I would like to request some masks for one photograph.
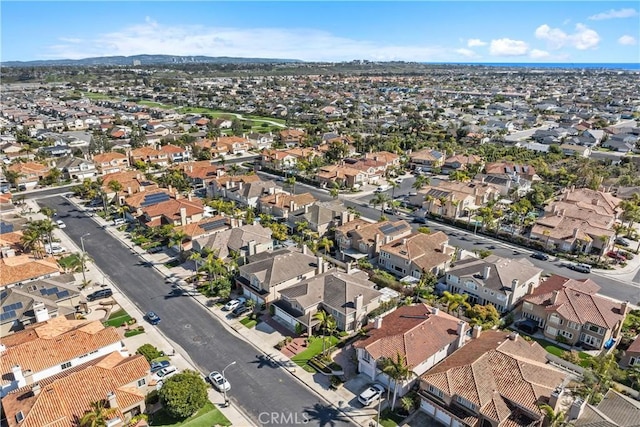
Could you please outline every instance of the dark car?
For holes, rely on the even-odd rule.
[[[152,325],[156,325],[160,323],[161,320],[159,316],[154,312],[150,311],[151,312],[147,312],[145,316],[146,320]]]
[[[630,244],[630,242],[626,239],[622,237],[619,237],[615,239],[615,243],[621,246],[628,247]]]
[[[150,371],[152,374],[160,370],[169,366],[170,366],[170,362],[165,360],[165,361],[152,362],[150,366]]]
[[[234,317],[238,317],[242,315],[251,311],[252,310],[251,307],[249,307],[245,305],[240,305],[231,312],[231,315]]]
[[[94,292],[86,296],[88,301],[93,301],[97,300],[111,297],[113,295],[113,291],[109,288],[105,288],[107,289],[102,289]]]
[[[535,252],[531,254],[531,256],[532,258],[545,261],[549,259],[549,257],[547,254],[540,252]]]

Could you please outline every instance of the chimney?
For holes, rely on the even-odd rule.
[[[466,336],[467,326],[466,322],[462,321],[461,320],[458,324],[457,329],[457,333],[458,337],[456,341],[456,348],[458,348],[463,347]]]
[[[629,303],[629,301],[625,301],[621,303],[620,308],[620,314],[624,316],[627,314],[628,307]]]
[[[280,199],[280,193],[276,193],[274,198],[275,200],[275,204],[277,207]]]
[[[305,205],[304,208],[304,212],[306,215],[309,211],[309,205]]]
[[[514,279],[512,280],[511,289],[514,290],[518,287],[519,283],[518,279]]]
[[[489,278],[490,274],[491,267],[487,265],[483,267],[483,273],[482,278],[485,280]]]
[[[549,406],[552,408],[554,412],[558,410],[560,405],[562,395],[564,390],[562,385],[561,385],[557,387],[550,393],[549,400]]]
[[[256,248],[257,244],[255,240],[252,240],[248,242],[248,252],[249,256],[255,255],[257,253],[257,249]]]
[[[41,391],[41,387],[40,387],[39,383],[35,383],[32,387],[31,389],[33,396],[35,396],[39,395]]]
[[[180,210],[180,225],[184,226],[185,225],[187,224],[187,220],[186,209],[185,207],[181,207]]]
[[[128,186],[127,189],[127,193],[128,195],[132,195],[133,194],[131,186]]]
[[[136,174],[136,178],[139,182],[142,178],[141,174],[137,173],[139,174]]]
[[[315,274],[323,274],[324,272],[324,265],[323,258],[319,256],[318,255],[316,263],[317,265],[317,273]]]
[[[347,262],[345,265],[346,272],[347,274],[351,274],[353,267],[353,263],[351,262]]]
[[[20,365],[14,365],[11,369],[14,380],[18,384],[18,388],[26,385],[26,380],[24,376],[21,368]]]
[[[573,420],[579,418],[582,414],[588,402],[580,398],[576,397],[573,402],[569,409],[569,420]]]
[[[374,328],[376,329],[380,329],[382,326],[383,318],[380,316],[379,316],[374,319]]]
[[[361,226],[360,224],[356,224],[355,229],[358,230],[362,227]]]
[[[519,336],[518,332],[513,331],[513,332],[510,333],[508,337],[511,341],[517,341]]]
[[[303,244],[302,249],[302,253],[305,255],[310,255],[310,251],[308,247],[307,246]]]
[[[560,291],[558,290],[554,290],[551,297],[551,305],[555,305],[557,302],[559,295]]]
[[[358,294],[354,299],[354,305],[356,312],[356,313],[363,309],[363,296],[362,294]]]
[[[37,323],[44,322],[50,319],[49,313],[43,302],[38,302],[34,303],[33,308],[35,314],[36,320]]]
[[[530,294],[532,294],[536,287],[534,282],[530,282],[528,285],[527,290],[527,295]]]
[[[173,193],[173,189],[172,185],[168,185],[168,189],[169,193]]]
[[[109,408],[118,408],[118,405],[116,397],[115,392],[111,391],[112,392],[107,393],[107,399],[109,406]]]
[[[436,315],[438,315],[440,310],[436,307],[432,307],[431,310],[431,314],[438,316]]]
[[[188,195],[188,201],[192,201],[192,195],[190,192]]]
[[[478,325],[475,325],[472,330],[472,338],[475,339],[479,338],[482,332],[482,326]]]

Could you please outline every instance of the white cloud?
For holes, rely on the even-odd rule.
[[[166,25],[147,17],[141,23],[83,40],[58,39],[48,47],[48,58],[62,58],[77,59],[97,56],[153,54],[279,58],[312,61],[337,61],[359,59],[379,60],[436,61],[454,60],[457,56],[451,49],[438,46],[378,44],[367,40],[360,40],[343,37],[324,31],[308,29],[210,27],[199,25],[186,26]]]
[[[632,36],[628,35],[622,35],[617,41],[619,44],[624,45],[631,46],[636,44],[637,43],[636,39]]]
[[[480,58],[480,55],[479,55],[475,52],[473,50],[464,48],[460,48],[460,49],[455,50],[456,53],[467,58]]]
[[[467,42],[467,47],[481,47],[487,45],[487,43],[479,39],[469,39]]]
[[[616,10],[612,9],[605,12],[590,16],[588,19],[591,20],[604,20],[618,18],[628,18],[638,16],[638,12],[634,9],[630,8]]]
[[[538,59],[549,58],[550,56],[549,52],[537,49],[532,49],[529,54],[529,56],[533,59]]]
[[[549,47],[553,49],[559,49],[566,46],[575,48],[579,50],[586,50],[596,48],[600,41],[600,37],[597,32],[589,28],[585,24],[578,23],[575,27],[575,32],[572,34],[566,34],[563,30],[556,28],[552,28],[546,24],[539,26],[534,33],[536,38],[546,41]]]
[[[496,39],[491,41],[490,48],[490,54],[494,56],[521,56],[527,53],[529,48],[527,43],[523,41],[509,39],[507,38],[503,38],[501,39]]]

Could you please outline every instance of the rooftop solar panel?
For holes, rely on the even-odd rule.
[[[0,314],[0,321],[4,321],[17,317],[17,315],[15,311],[11,311],[4,313]]]
[[[67,297],[71,294],[70,293],[68,290],[65,290],[57,293],[56,292],[56,296],[60,299]]]

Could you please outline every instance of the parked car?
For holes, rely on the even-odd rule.
[[[572,264],[568,266],[570,269],[583,273],[590,273],[591,271],[591,266],[587,264],[583,264],[577,263],[579,264]]]
[[[613,251],[609,251],[607,254],[608,257],[616,259],[616,260],[625,261],[627,260],[625,256],[617,252]]]
[[[547,261],[549,258],[550,257],[546,254],[541,252],[535,252],[531,254],[531,257],[535,259]]]
[[[116,226],[122,225],[126,223],[126,220],[123,218],[117,218],[113,220],[113,225]]]
[[[363,406],[367,406],[381,398],[381,397],[384,392],[384,387],[378,383],[374,383],[369,386],[358,396],[358,400]]]
[[[171,365],[157,371],[153,376],[152,378],[157,381],[163,381],[172,376],[178,373],[178,371],[177,367]]]
[[[61,220],[56,220],[56,225],[57,223],[58,228],[62,229],[66,228],[66,224]]]
[[[228,380],[224,377],[217,371],[213,371],[208,375],[208,379],[211,383],[214,388],[216,388],[219,392],[228,391],[230,390],[231,386]]]
[[[150,366],[150,371],[152,374],[162,369],[170,366],[170,362],[168,361],[159,361],[157,362],[152,362]]]
[[[242,297],[238,297],[238,298],[228,301],[223,307],[223,311],[232,311],[241,305],[244,305],[246,301],[246,298]]]
[[[45,245],[47,255],[48,254],[60,254],[66,252],[66,248],[62,247],[59,243],[55,243]]]
[[[383,192],[389,189],[390,187],[389,185],[385,184],[378,186],[376,190],[375,189],[375,193],[378,193]]]
[[[145,313],[145,319],[152,325],[156,325],[160,323],[161,321],[160,317],[154,312],[152,311]]]
[[[621,246],[628,247],[630,244],[630,242],[626,239],[622,237],[619,237],[615,239],[615,243]]]
[[[243,304],[235,308],[231,313],[232,317],[239,317],[244,314],[250,312],[252,309],[249,307]]]
[[[87,296],[87,300],[90,301],[94,301],[100,299],[108,298],[112,296],[113,295],[113,291],[109,288],[104,288],[106,289],[101,289],[92,293],[88,295]]]

